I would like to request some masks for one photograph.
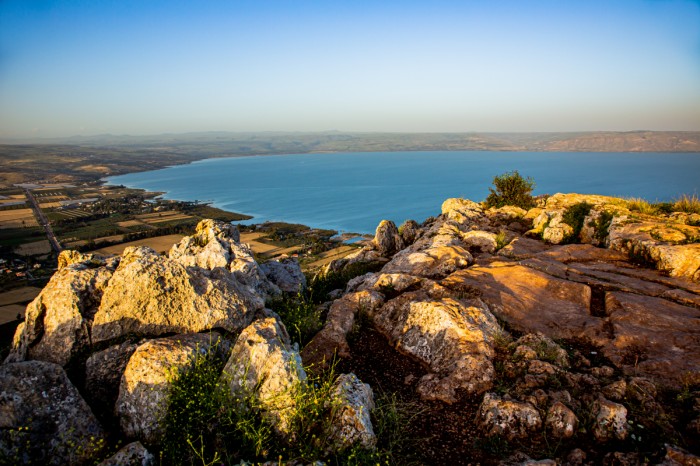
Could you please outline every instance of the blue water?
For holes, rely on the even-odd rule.
[[[255,216],[249,223],[283,221],[348,232],[371,233],[381,219],[392,219],[398,224],[410,218],[420,222],[430,216],[439,215],[442,201],[451,197],[462,197],[477,201],[485,199],[494,176],[513,170],[534,178],[536,185],[534,194],[572,192],[646,198],[650,201],[669,201],[681,194],[691,194],[700,192],[700,154],[662,153],[584,153],[466,152],[415,152],[308,154],[211,159],[154,171],[129,174],[107,178],[109,184],[166,192],[165,199],[211,201],[215,207]]]

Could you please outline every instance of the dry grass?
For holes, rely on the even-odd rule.
[[[690,195],[684,194],[675,200],[673,205],[674,211],[690,213],[700,214],[700,199],[697,194]]]
[[[656,207],[645,200],[641,198],[633,198],[635,197],[626,199],[627,204],[627,208],[631,211],[649,215],[654,215],[657,211]]]

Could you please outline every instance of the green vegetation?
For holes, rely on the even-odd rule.
[[[564,243],[573,243],[578,241],[586,217],[590,212],[593,206],[585,202],[580,202],[569,207],[564,211],[562,221],[572,227],[573,231],[571,234],[564,239]]]
[[[656,206],[641,198],[630,198],[626,200],[627,207],[630,211],[642,213],[643,214],[652,215],[657,214],[658,210]]]
[[[165,422],[165,435],[160,447],[161,464],[185,465],[242,464],[241,461],[300,461],[304,464],[318,460],[324,460],[333,465],[406,464],[405,458],[410,454],[414,444],[406,435],[406,426],[422,412],[412,404],[404,403],[394,394],[378,393],[375,399],[376,408],[372,411],[371,416],[378,442],[376,450],[368,450],[355,446],[335,454],[329,453],[332,449],[327,433],[336,413],[338,401],[333,392],[336,375],[333,368],[322,374],[310,376],[308,380],[295,388],[291,394],[296,410],[292,423],[293,441],[287,442],[276,435],[272,427],[265,419],[254,394],[233,395],[221,374],[224,362],[214,349],[195,357],[187,370],[174,373]]]
[[[348,282],[355,277],[368,273],[377,271],[382,268],[382,263],[360,263],[358,262],[350,265],[337,272],[331,272],[317,275],[309,281],[309,287],[310,299],[314,302],[322,303],[329,300],[328,294],[332,291],[338,289],[344,289]]]
[[[284,294],[283,296],[267,303],[267,306],[278,314],[284,323],[293,342],[297,342],[301,348],[308,343],[311,339],[321,328],[323,324],[321,311],[316,303],[312,302],[310,296],[312,293],[301,291],[296,295]]]
[[[612,213],[607,211],[603,211],[593,225],[594,229],[594,237],[602,243],[606,240],[609,234],[609,229],[611,224],[614,217]]]
[[[507,237],[507,233],[503,230],[500,230],[495,239],[496,241],[496,251],[500,250],[509,244],[510,242]]]
[[[512,172],[508,172],[494,177],[493,182],[495,189],[489,188],[490,193],[484,202],[487,208],[495,207],[497,208],[509,205],[528,209],[536,205],[532,196],[532,192],[535,186],[534,180],[529,177],[524,179],[517,170]]]

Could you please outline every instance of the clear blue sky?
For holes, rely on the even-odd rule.
[[[564,131],[587,130],[700,130],[700,5],[698,1],[648,0],[379,1],[101,0],[44,1],[4,0],[0,2],[0,137],[42,137],[105,133],[126,134],[221,130],[234,131]]]

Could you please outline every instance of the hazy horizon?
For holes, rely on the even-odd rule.
[[[0,1],[0,138],[49,138],[108,134],[137,136],[199,132],[321,132],[418,133],[477,132],[700,131],[700,3],[696,1],[628,0],[616,2],[590,1],[416,2],[294,2],[38,1]]]

